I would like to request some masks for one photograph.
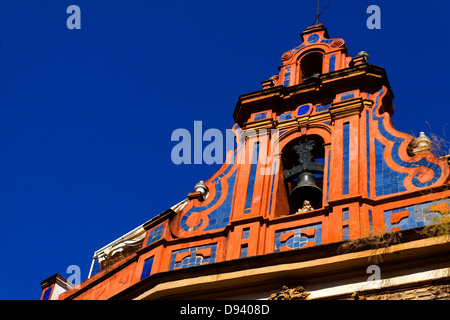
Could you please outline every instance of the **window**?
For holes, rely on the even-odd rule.
[[[301,68],[303,81],[304,81],[316,74],[322,74],[322,70],[323,54],[320,52],[312,52],[307,54],[302,58],[300,62],[300,66]]]
[[[247,257],[248,244],[243,244],[241,247],[241,252],[240,257],[243,258]]]
[[[250,228],[244,228],[243,231],[242,239],[247,239],[249,238]]]

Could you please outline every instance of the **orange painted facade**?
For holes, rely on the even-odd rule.
[[[263,89],[240,96],[233,115],[235,120],[236,150],[229,152],[226,163],[205,184],[209,191],[206,199],[193,198],[179,211],[168,210],[145,224],[146,234],[142,247],[134,253],[81,283],[79,288],[69,290],[59,295],[59,299],[104,299],[115,298],[123,291],[155,275],[166,272],[177,272],[181,269],[232,260],[238,264],[250,257],[306,248],[381,233],[408,229],[431,223],[427,217],[449,209],[449,159],[437,157],[427,150],[412,154],[408,151],[413,137],[394,129],[391,119],[394,109],[392,101],[393,95],[384,69],[368,64],[366,56],[349,57],[344,39],[330,39],[324,25],[315,25],[302,32],[302,44],[283,54],[279,73],[270,79],[262,82]],[[284,181],[283,173],[292,163],[291,147],[304,138],[313,138],[318,149],[316,159],[325,165],[323,175],[316,175],[316,183],[322,191],[322,204],[312,211],[298,213],[290,198],[292,183]]]

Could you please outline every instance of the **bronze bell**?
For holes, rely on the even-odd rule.
[[[308,200],[313,207],[321,204],[322,196],[322,190],[317,186],[315,182],[315,178],[313,174],[309,172],[302,172],[298,177],[296,186],[292,189],[291,194],[291,198],[293,202],[297,205],[301,207],[304,201]]]

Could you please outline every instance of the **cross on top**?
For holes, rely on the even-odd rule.
[[[315,0],[317,3],[317,10],[316,17],[313,24],[318,24],[319,22],[319,18],[320,16],[325,10],[329,5],[328,3],[326,7],[325,5],[325,7],[322,11],[321,13],[320,10],[320,1],[322,0]]]

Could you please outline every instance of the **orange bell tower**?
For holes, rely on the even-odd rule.
[[[415,231],[437,222],[435,218],[449,212],[449,158],[434,156],[425,137],[421,141],[394,129],[390,118],[394,114],[393,95],[384,69],[368,63],[369,53],[361,52],[355,57],[350,57],[344,39],[330,38],[327,29],[320,23],[303,30],[300,45],[282,54],[278,74],[262,82],[262,90],[241,95],[233,112],[237,148],[228,153],[226,163],[211,177],[195,186],[185,199],[145,223],[129,236],[102,251],[102,265],[107,266],[80,285],[59,295],[59,299],[88,299],[237,298],[242,297],[267,298],[284,284],[302,284],[313,299],[336,297],[347,298],[355,291],[355,282],[360,284],[360,290],[374,293],[361,278],[365,276],[372,251],[369,240],[354,252],[341,253],[342,246],[349,241],[394,233],[401,230],[404,235],[401,246],[392,245],[389,252],[379,253],[390,263],[384,276],[397,279],[402,286],[418,286],[424,281],[433,282],[444,278],[429,274],[425,275],[414,269],[425,263],[425,252],[446,255],[450,250],[448,243],[438,237],[435,243]],[[121,242],[127,255],[118,259],[114,252]],[[429,270],[440,270],[436,261],[429,261]],[[395,278],[395,274],[402,274],[403,278]],[[407,261],[412,266],[404,268]],[[125,249],[126,243],[134,244]]]

